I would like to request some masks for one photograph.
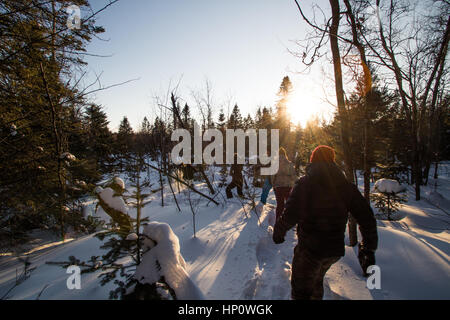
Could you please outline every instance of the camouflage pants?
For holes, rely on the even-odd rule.
[[[340,257],[336,257],[318,258],[311,254],[307,249],[298,245],[295,247],[292,268],[291,285],[292,289],[291,294],[293,300],[322,300],[323,296],[323,280],[326,273],[332,265],[340,259]]]

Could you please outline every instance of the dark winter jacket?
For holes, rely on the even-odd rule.
[[[309,165],[305,175],[297,181],[285,206],[285,210],[280,220],[276,223],[274,233],[285,235],[288,230],[296,225],[299,244],[306,247],[310,252],[319,257],[344,256],[345,252],[344,236],[349,212],[353,215],[359,225],[363,240],[362,245],[365,249],[375,251],[377,247],[378,239],[375,219],[371,208],[359,191],[356,186],[348,182],[341,170],[334,163],[318,162]]]
[[[242,173],[243,169],[243,165],[241,164],[236,164],[236,163],[231,165],[230,174],[232,177],[232,182],[239,183],[237,184],[242,184],[243,182],[243,177]]]

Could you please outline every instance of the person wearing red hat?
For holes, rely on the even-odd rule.
[[[314,149],[311,155],[310,160],[311,163],[316,162],[327,162],[331,163],[335,162],[335,150],[328,146],[320,145]]]
[[[360,246],[360,254],[367,266],[375,264],[375,252],[378,242],[378,237],[375,218],[371,207],[361,194],[356,186],[348,181],[343,173],[335,163],[335,152],[331,147],[320,145],[311,154],[310,163],[306,169],[306,175],[298,179],[285,205],[284,212],[274,226],[273,241],[277,244],[282,243],[288,230],[297,225],[298,244],[295,248],[292,266],[291,287],[291,295],[293,299],[323,299],[323,279],[329,268],[345,254],[345,232],[349,211],[359,224],[363,240]]]

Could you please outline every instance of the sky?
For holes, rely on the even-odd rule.
[[[92,81],[99,74],[103,87],[131,80],[135,81],[97,93],[91,97],[93,101],[103,106],[110,121],[110,129],[116,131],[122,118],[126,115],[134,128],[138,129],[145,115],[152,121],[159,112],[155,102],[155,96],[163,98],[169,89],[179,84],[177,94],[195,110],[195,104],[191,93],[204,91],[206,79],[211,83],[214,109],[214,116],[216,120],[222,106],[226,112],[237,102],[243,115],[253,114],[259,106],[275,107],[278,89],[284,76],[288,75],[293,83],[293,92],[288,106],[294,123],[305,124],[311,114],[329,114],[333,109],[325,97],[332,101],[333,87],[328,85],[329,79],[323,74],[323,70],[329,73],[332,69],[331,63],[325,60],[307,72],[300,73],[305,66],[287,50],[300,49],[291,41],[303,39],[308,28],[300,15],[293,0],[138,0],[121,0],[100,14],[96,22],[107,30],[101,36],[102,40],[94,38],[88,46],[88,53],[107,57],[87,57],[89,77]],[[102,7],[107,1],[97,0],[90,2],[94,9]],[[309,1],[301,1],[302,5],[308,13],[310,5]],[[326,11],[329,6],[327,1],[314,1],[320,3]]]

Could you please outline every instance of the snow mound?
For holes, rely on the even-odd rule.
[[[431,241],[430,237],[421,236],[416,232],[397,230],[387,227],[378,227],[379,239],[379,249],[376,253],[377,265],[381,268],[382,276],[382,291],[388,294],[389,299],[450,299],[450,292],[448,284],[450,280],[449,266],[448,245],[441,244],[435,241]],[[373,298],[380,298],[376,296]]]
[[[384,193],[399,193],[405,191],[406,189],[404,186],[400,185],[398,181],[389,179],[380,179],[376,181],[374,186],[374,190]]]
[[[143,234],[155,241],[157,245],[153,246],[153,241],[143,243],[151,248],[142,257],[142,261],[137,267],[136,272],[134,277],[142,284],[152,284],[159,281],[162,276],[167,283],[175,292],[177,299],[184,300],[203,300],[204,296],[198,287],[191,280],[186,270],[186,263],[180,252],[180,246],[178,237],[174,233],[168,224],[164,223],[153,222],[144,226],[143,230]]]

